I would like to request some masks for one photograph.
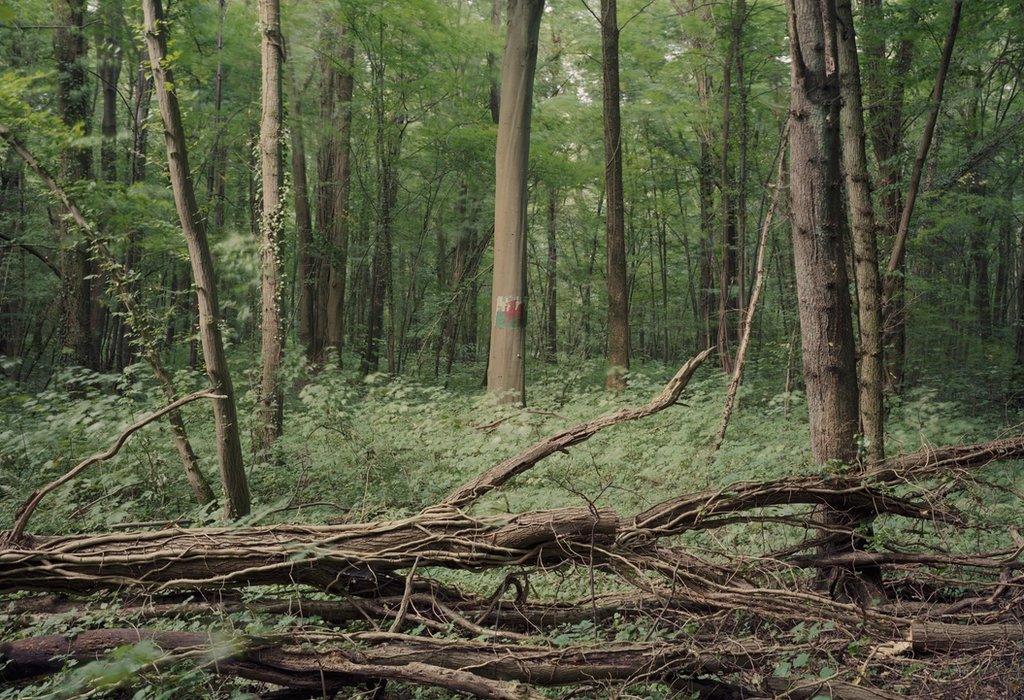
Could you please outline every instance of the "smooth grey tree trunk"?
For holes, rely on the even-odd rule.
[[[525,405],[526,275],[526,236],[527,202],[526,179],[529,154],[533,85],[537,58],[539,30],[545,0],[509,0],[506,44],[502,61],[499,117],[495,161],[496,167],[494,235],[494,255],[491,308],[491,332],[486,389],[501,402]]]

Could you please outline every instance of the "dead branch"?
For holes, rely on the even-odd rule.
[[[550,455],[586,441],[603,429],[623,422],[632,421],[652,415],[674,405],[696,370],[713,351],[713,346],[699,353],[684,364],[656,397],[643,407],[622,410],[578,425],[550,436],[518,454],[498,464],[479,476],[453,490],[440,505],[461,508],[470,504],[488,492],[501,486],[514,477],[528,470]]]
[[[201,390],[187,395],[140,419],[123,431],[107,450],[93,455],[79,463],[65,474],[35,491],[16,513],[12,530],[4,537],[0,537],[0,546],[5,541],[16,544],[21,540],[29,520],[43,498],[50,493],[77,476],[92,465],[109,459],[116,455],[131,435],[147,425],[191,402],[203,398],[224,398],[210,390]]]

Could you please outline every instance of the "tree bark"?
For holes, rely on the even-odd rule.
[[[617,0],[601,0],[601,21],[604,153],[604,183],[607,202],[605,226],[606,238],[606,279],[608,300],[607,323],[608,343],[606,389],[618,391],[625,389],[630,357],[629,292],[627,285],[622,170],[619,65],[619,28],[617,18]]]
[[[282,200],[283,178],[282,155],[282,116],[281,73],[284,57],[279,0],[259,0],[259,22],[261,37],[261,62],[262,74],[260,135],[259,143],[262,184],[261,249],[261,377],[257,409],[257,450],[266,457],[282,430],[283,394],[278,375],[283,354],[283,335],[281,319],[281,268],[284,204]]]
[[[858,402],[853,329],[843,240],[840,130],[840,78],[838,62],[835,3],[815,0],[788,0],[789,30],[791,50],[790,154],[791,220],[803,362],[813,457],[818,464],[855,461],[857,454]],[[848,551],[858,541],[840,536],[827,537],[824,552]],[[850,515],[824,508],[820,516],[825,525],[850,525]],[[832,586],[838,580],[835,571],[830,577]]]
[[[525,405],[526,305],[526,232],[527,202],[526,179],[529,154],[533,85],[537,59],[539,29],[545,0],[509,0],[506,44],[502,61],[500,105],[495,161],[496,169],[494,235],[494,254],[491,309],[491,333],[487,375],[487,389],[499,402]]]
[[[881,292],[878,266],[877,231],[867,159],[860,70],[851,0],[838,0],[836,6],[839,25],[839,43],[838,50],[843,104],[840,123],[849,212],[852,223],[860,341],[859,372],[859,411],[861,430],[867,444],[866,454],[871,461],[884,458],[884,429]]]
[[[208,380],[215,391],[226,398],[214,400],[214,413],[221,480],[225,497],[224,512],[226,517],[235,518],[247,514],[250,507],[249,490],[244,468],[233,389],[221,335],[214,269],[203,219],[196,201],[177,96],[167,85],[173,83],[172,71],[167,65],[165,23],[160,0],[143,0],[144,28],[154,83],[163,123],[171,185],[183,233],[187,243],[197,297],[200,336]]]
[[[905,128],[903,116],[905,81],[902,77],[910,70],[913,54],[913,44],[906,37],[899,41],[891,61],[887,57],[882,0],[863,0],[864,17],[868,28],[863,47],[866,70],[864,85],[868,102],[872,105],[869,115],[870,136],[878,170],[883,234],[888,241],[895,242],[903,208],[901,158]],[[893,285],[892,307],[899,310],[889,315],[886,310],[886,298],[882,281],[883,359],[884,390],[897,391],[902,384],[904,364],[905,321],[902,309],[905,286],[905,260],[900,263]],[[886,338],[891,339],[891,345],[885,350]]]

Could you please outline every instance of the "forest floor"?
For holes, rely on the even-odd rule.
[[[647,403],[677,368],[652,362],[633,367],[628,390],[616,396],[604,392],[599,361],[531,365],[527,411],[493,405],[479,387],[483,366],[470,366],[451,378],[450,389],[408,379],[358,378],[353,372],[330,368],[311,374],[296,365],[289,366],[291,386],[278,462],[249,464],[254,509],[246,524],[282,522],[322,523],[338,517],[357,522],[409,515],[439,500],[454,487],[550,433],[623,407]],[[550,458],[477,504],[475,514],[517,512],[567,506],[608,507],[631,514],[679,493],[818,471],[811,463],[805,402],[799,389],[787,390],[784,349],[779,356],[752,361],[724,446],[712,457],[710,445],[720,420],[727,379],[709,361],[690,383],[678,406],[639,421],[614,426],[585,443]],[[31,396],[5,385],[0,407],[0,522],[6,523],[32,489],[66,471],[80,459],[107,446],[127,423],[160,404],[156,391],[139,382],[94,376],[77,378],[89,388],[70,397],[59,380]],[[132,523],[180,520],[195,525],[215,521],[215,516],[194,505],[165,427],[154,425],[134,436],[115,460],[98,465],[43,503],[32,523],[39,534],[102,531]],[[1018,433],[1021,410],[1011,404],[1007,386],[986,385],[984,376],[965,376],[958,379],[922,380],[889,405],[887,452],[891,454]],[[118,620],[117,600],[106,596],[85,613],[28,618],[0,604],[0,638],[15,638],[99,627]],[[0,698],[42,696],[59,688],[59,696],[72,697],[95,686],[95,674],[117,676],[138,668],[141,650],[87,671],[72,669],[30,689],[0,691]],[[685,535],[684,542],[695,549],[713,535],[715,547],[757,552],[776,534],[780,525],[746,523],[741,526]],[[193,667],[147,685],[139,698],[166,697],[185,687],[203,695],[230,693]],[[208,406],[198,402],[186,408],[187,423],[209,481],[217,488]],[[541,595],[579,595],[604,583],[543,574],[530,582]],[[486,596],[504,575],[495,572],[431,572],[439,577]],[[1023,524],[1015,497],[995,495],[986,500],[987,513],[996,521]],[[249,611],[225,615],[228,625],[252,633],[295,620],[264,620]],[[162,622],[174,629],[204,629],[208,622],[185,617]],[[1024,471],[1015,465],[1005,477],[1008,486],[1024,488]],[[591,628],[577,625],[562,632],[567,640],[585,639]],[[177,377],[183,387],[202,386],[201,376],[185,371]],[[240,414],[250,415],[251,395],[242,396]],[[983,542],[962,543],[984,550]],[[884,541],[885,525],[875,535]]]

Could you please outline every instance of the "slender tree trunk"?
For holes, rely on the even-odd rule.
[[[488,53],[487,59],[488,69],[491,76],[489,89],[488,104],[493,123],[498,124],[500,113],[500,101],[501,89],[496,62],[496,56],[492,53]],[[502,0],[491,0],[491,27],[496,34],[500,33],[502,13]]]
[[[44,169],[30,152],[5,127],[0,127],[0,136],[9,143],[22,159],[61,203],[86,237],[90,247],[96,254],[106,274],[106,279],[111,296],[118,298],[123,306],[125,315],[146,360],[150,365],[165,397],[172,402],[177,398],[171,377],[162,365],[157,349],[157,329],[148,322],[145,314],[140,312],[140,306],[131,269],[116,260],[95,227],[85,217],[63,187]],[[213,494],[199,467],[198,460],[189,442],[186,430],[179,411],[175,409],[167,414],[172,430],[172,438],[197,501],[201,506],[213,500]]]
[[[1012,220],[1007,217],[1003,217],[1000,227],[997,255],[995,284],[993,292],[993,323],[1001,328],[1006,326],[1010,305],[1009,293],[1010,271],[1012,266],[1013,252],[1011,239],[1012,233]],[[1012,202],[1012,191],[1008,195]]]
[[[217,62],[214,80],[214,138],[207,181],[207,198],[213,201],[214,225],[217,229],[221,229],[225,222],[226,157],[227,153],[223,137],[224,122],[222,112],[224,73],[223,56],[223,34],[226,12],[226,0],[218,0],[218,25],[216,41]]]
[[[545,334],[546,338],[546,360],[551,363],[557,363],[557,285],[558,281],[557,270],[558,257],[557,232],[557,201],[558,193],[556,188],[552,187],[548,191],[547,232],[547,261],[546,310],[547,314]]]
[[[504,403],[525,404],[526,278],[526,226],[527,204],[526,178],[529,153],[533,85],[537,58],[539,29],[545,0],[509,0],[507,35],[501,70],[500,109],[495,160],[496,165],[494,251],[491,311],[491,330],[486,389]]]
[[[746,307],[747,299],[746,279],[747,275],[747,232],[749,165],[748,155],[749,147],[749,86],[747,82],[745,60],[747,50],[744,35],[747,18],[747,7],[746,0],[736,0],[734,30],[736,45],[736,76],[739,101],[739,137],[738,142],[739,174],[736,197],[736,212],[738,245],[737,256],[738,263],[737,274],[738,298],[737,305],[739,316]]]
[[[931,105],[914,162],[907,190],[907,194],[886,272],[884,284],[886,302],[891,299],[895,290],[895,277],[903,261],[910,222],[918,193],[924,165],[930,148],[942,102],[944,87],[958,31],[963,3],[962,0],[953,0],[951,21],[945,40],[931,100]]]
[[[698,339],[698,350],[715,344],[718,336],[715,311],[718,305],[715,289],[715,275],[713,193],[714,172],[712,150],[712,135],[710,126],[703,119],[696,127],[699,150],[697,166],[698,196],[701,234],[699,248]],[[710,109],[711,83],[708,61],[704,59],[696,71],[695,79],[698,101],[702,112],[708,113]],[[697,10],[697,0],[690,0],[689,12],[698,12],[704,28],[711,28],[710,4],[705,3]],[[694,49],[699,53],[707,51],[707,40],[699,30],[692,38]],[[683,16],[687,14],[677,7],[677,13]]]
[[[629,308],[629,291],[627,286],[622,169],[619,66],[618,46],[619,32],[616,0],[601,0],[601,17],[604,145],[604,182],[607,201],[605,226],[606,234],[606,278],[608,301],[608,347],[606,388],[619,391],[625,388],[630,356]]]
[[[864,17],[868,25],[863,48],[866,68],[865,83],[868,101],[872,106],[869,116],[870,135],[879,173],[878,185],[881,192],[882,230],[886,240],[895,243],[903,207],[901,161],[905,128],[903,114],[905,82],[902,78],[910,69],[913,56],[913,44],[907,39],[901,39],[890,62],[887,58],[887,47],[883,38],[886,26],[881,0],[863,0]],[[884,390],[897,391],[902,384],[904,361],[905,330],[903,306],[905,283],[905,260],[900,263],[893,282],[892,313],[886,313],[886,298],[883,292],[883,347],[888,336],[892,344],[883,351]]]
[[[301,92],[295,81],[294,72],[288,72],[291,90],[290,99],[290,131],[292,142],[291,163],[295,202],[296,234],[296,262],[295,283],[298,291],[297,314],[297,331],[299,343],[308,353],[311,341],[313,314],[314,277],[312,271],[310,248],[312,241],[312,222],[309,199]]]
[[[1024,367],[1024,225],[1022,225],[1018,234],[1018,253],[1019,257],[1017,275],[1017,309],[1015,347],[1015,358],[1018,366]]]
[[[121,68],[121,48],[117,45],[115,23],[120,20],[121,10],[120,3],[109,0],[103,8],[105,26],[103,44],[100,48],[98,71],[101,85],[102,107],[101,132],[102,136],[100,152],[101,174],[105,182],[117,182],[117,112],[118,96],[117,91]]]
[[[792,235],[803,361],[813,457],[819,465],[835,461],[851,464],[857,457],[858,400],[852,318],[842,234],[841,152],[839,135],[840,83],[838,64],[835,4],[816,0],[789,0],[789,33],[791,49],[790,162]],[[833,535],[825,548],[828,552],[849,550],[858,541]],[[829,509],[821,513],[823,522],[849,525],[851,516]]]
[[[721,197],[722,221],[722,235],[720,249],[721,263],[719,281],[718,323],[717,346],[723,372],[732,374],[733,369],[733,354],[736,343],[738,300],[736,295],[737,277],[737,241],[736,216],[733,206],[733,172],[729,157],[731,142],[730,128],[731,122],[732,69],[741,36],[740,27],[734,6],[732,15],[729,49],[723,70],[722,93],[722,116],[720,177],[719,181]]]
[[[335,177],[334,202],[332,208],[334,216],[331,226],[331,241],[329,257],[328,293],[326,315],[326,345],[337,353],[340,363],[344,336],[344,314],[349,237],[350,144],[351,124],[351,104],[354,88],[354,52],[352,47],[346,44],[341,51],[343,66],[338,75],[337,88],[338,114],[336,140],[336,152],[334,160]]]
[[[202,343],[207,375],[212,387],[223,397],[214,401],[214,413],[220,472],[225,498],[225,517],[234,518],[247,514],[250,507],[248,485],[244,469],[233,390],[219,325],[219,313],[214,270],[203,219],[196,202],[177,96],[167,85],[174,83],[172,72],[167,65],[165,23],[160,0],[143,0],[144,28],[155,88],[162,118],[172,190],[189,254],[197,296],[200,339]]]
[[[871,462],[884,459],[884,426],[881,303],[875,214],[873,206],[870,178],[868,173],[859,61],[850,0],[838,0],[839,44],[838,48],[843,105],[841,111],[841,130],[849,212],[851,219],[857,290],[860,343],[859,374],[859,410],[861,429],[867,444],[867,457]]]
[[[261,377],[257,411],[257,436],[259,452],[266,455],[282,431],[283,395],[278,376],[283,353],[283,335],[281,317],[281,268],[284,204],[282,200],[283,178],[282,153],[282,114],[281,73],[284,53],[280,22],[279,0],[259,0],[259,21],[261,36],[261,119],[259,145],[262,182],[261,251]]]
[[[62,122],[70,128],[81,128],[84,133],[88,133],[91,108],[86,69],[87,53],[85,30],[86,0],[54,0],[54,21],[58,28],[53,31],[53,45],[57,68],[57,106]],[[98,370],[98,357],[94,357],[90,331],[92,299],[91,284],[92,267],[87,250],[75,237],[64,211],[58,220],[58,235],[62,242],[61,264],[63,282],[62,305],[63,347],[68,351],[63,357],[76,365]],[[61,178],[66,182],[73,182],[91,177],[92,156],[90,147],[68,147],[61,155]]]
[[[147,75],[147,58],[141,58],[137,70],[135,90],[136,94],[132,117],[132,144],[130,156],[129,184],[143,182],[146,177],[148,134],[148,121],[152,92],[152,78]]]
[[[735,363],[726,398],[721,421],[712,446],[712,456],[718,451],[723,443],[734,408],[736,398],[741,382],[746,353],[749,345],[754,315],[763,289],[766,273],[766,254],[768,238],[779,197],[786,161],[784,154],[788,138],[788,128],[783,135],[777,156],[778,168],[774,183],[770,184],[772,191],[770,203],[761,227],[758,243],[755,266],[755,277],[749,303],[745,308],[740,337],[735,358]]]
[[[970,236],[970,254],[974,280],[973,299],[978,334],[980,338],[985,339],[990,338],[992,331],[992,321],[989,276],[989,252],[986,245],[985,236],[987,229],[975,227]]]
[[[380,342],[384,340],[385,304],[392,324],[394,320],[394,311],[392,281],[392,235],[393,211],[397,196],[397,159],[404,127],[401,117],[389,121],[385,103],[386,96],[385,69],[382,56],[378,56],[372,65],[374,110],[376,125],[375,146],[377,165],[377,227],[372,256],[366,343],[362,366],[363,373],[377,372],[379,368]],[[386,349],[390,372],[394,370],[393,333],[388,333]]]

